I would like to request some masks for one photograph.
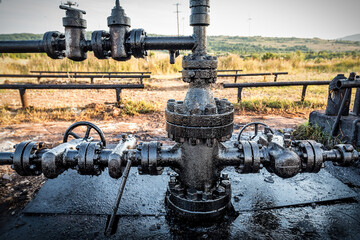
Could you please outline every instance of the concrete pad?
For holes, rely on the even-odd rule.
[[[301,174],[291,179],[283,179],[271,175],[265,170],[258,174],[239,175],[231,167],[223,171],[228,172],[232,183],[233,195],[233,204],[236,211],[244,211],[300,205],[315,202],[322,202],[355,197],[356,193],[324,170],[317,174]],[[34,199],[25,208],[24,213],[35,214],[79,214],[94,215],[110,214],[120,184],[120,180],[111,179],[106,171],[99,177],[80,176],[72,170],[65,173],[56,179],[47,181]],[[118,214],[124,216],[152,216],[165,215],[164,197],[169,177],[167,173],[171,173],[171,169],[165,169],[163,176],[142,176],[137,174],[137,170],[132,168]]]

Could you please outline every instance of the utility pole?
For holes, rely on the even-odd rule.
[[[183,30],[183,36],[185,36],[185,19],[183,16],[182,20]],[[2,0],[0,0],[0,1],[1,1]]]
[[[252,18],[250,18],[248,19],[249,23],[249,38],[251,35],[251,24]]]
[[[179,16],[180,10],[179,12],[179,7],[180,3],[177,3],[173,5],[176,5],[176,12],[175,12],[177,15],[177,28],[178,38],[180,35],[180,29]]]

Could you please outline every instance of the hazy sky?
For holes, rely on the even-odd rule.
[[[326,39],[334,39],[360,33],[360,0],[226,0],[211,0],[211,25],[209,29],[209,35],[237,35],[242,36],[255,35],[281,37],[318,37]],[[0,7],[0,33],[16,33],[23,32],[42,33],[55,30],[63,31],[61,19],[64,15],[64,11],[58,8],[60,0],[1,0]],[[181,23],[180,34],[190,35],[192,30],[189,26],[189,0],[120,0],[121,4],[132,21],[132,28],[144,28],[148,33],[165,34],[176,34],[177,30],[176,25],[175,3],[180,3],[180,19]],[[87,11],[88,30],[107,30],[107,25],[106,17],[110,15],[111,10],[116,0],[77,0],[80,8]]]

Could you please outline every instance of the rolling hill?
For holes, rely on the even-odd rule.
[[[341,40],[346,41],[360,41],[360,34],[356,34],[354,35],[347,36],[343,38],[341,38]]]

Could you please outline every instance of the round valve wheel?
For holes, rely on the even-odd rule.
[[[99,128],[95,125],[94,124],[89,122],[82,121],[80,122],[75,123],[69,127],[66,131],[64,135],[63,142],[68,142],[69,136],[71,136],[75,138],[76,139],[81,139],[87,140],[91,139],[90,134],[91,130],[94,129],[97,133],[99,136],[101,141],[100,142],[104,148],[105,146],[106,148],[106,142],[105,137],[103,133],[100,128]],[[84,137],[81,137],[77,134],[73,132],[73,130],[82,126],[88,127],[87,128]]]
[[[244,131],[249,127],[254,125],[255,126],[254,131],[255,135],[251,136],[250,139],[251,140],[252,140],[258,135],[259,131],[259,125],[263,126],[268,129],[269,129],[269,130],[273,135],[274,133],[274,131],[267,125],[263,123],[259,122],[253,122],[251,123],[250,123],[246,125],[241,129],[239,134],[238,137],[238,141],[242,140],[241,139],[241,137]]]

